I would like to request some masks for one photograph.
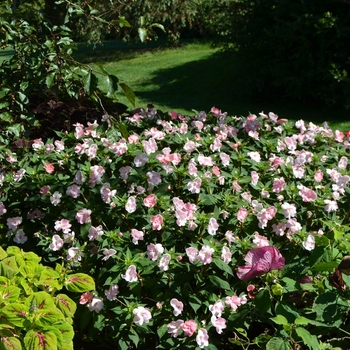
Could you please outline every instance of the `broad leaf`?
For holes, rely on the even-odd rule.
[[[39,331],[29,330],[25,336],[24,339],[25,349],[28,350],[57,350],[58,348],[57,339],[55,333],[51,331]]]
[[[89,275],[81,273],[76,273],[78,274],[69,275],[65,281],[64,283],[67,290],[71,292],[76,292],[80,293],[92,290],[95,290],[95,283],[93,279]]]
[[[58,294],[55,298],[54,296],[54,301],[57,308],[67,317],[71,318],[73,317],[77,307],[75,302],[66,295],[64,294]]]
[[[275,338],[270,339],[266,345],[266,350],[291,350],[292,348],[288,342],[283,339],[275,337]]]

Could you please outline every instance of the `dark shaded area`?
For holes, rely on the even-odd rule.
[[[158,70],[149,82],[143,86],[159,85],[158,90],[142,91],[134,91],[137,97],[156,104],[164,104],[174,109],[180,108],[187,109],[210,110],[211,107],[215,106],[230,114],[245,115],[250,112],[255,113],[262,111],[266,113],[270,112],[281,113],[280,117],[291,119],[302,119],[321,123],[325,121],[344,121],[344,116],[350,116],[350,112],[344,109],[337,110],[333,107],[332,109],[313,103],[308,104],[290,100],[277,101],[272,93],[269,99],[268,91],[264,91],[264,95],[252,94],[251,84],[254,80],[255,72],[241,60],[237,53],[216,53],[205,59],[191,62],[171,68]]]

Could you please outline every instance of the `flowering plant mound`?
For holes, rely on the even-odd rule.
[[[347,316],[349,309],[348,276],[337,268],[344,256],[350,254],[348,226],[349,218],[349,180],[348,169],[349,135],[302,121],[292,123],[272,113],[232,118],[215,107],[209,112],[187,117],[171,112],[165,115],[150,108],[117,120],[105,114],[100,121],[84,125],[77,123],[73,133],[57,133],[57,139],[20,140],[1,148],[0,201],[1,246],[17,244],[23,249],[39,254],[47,265],[68,261],[72,272],[89,274],[95,280],[95,290],[83,293],[79,298],[71,296],[78,306],[74,321],[77,337],[113,344],[121,349],[152,347],[162,349],[231,349],[253,345],[269,349],[290,349],[305,345],[311,349],[328,349],[342,345],[350,331]]]

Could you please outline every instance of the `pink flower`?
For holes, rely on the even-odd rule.
[[[220,317],[217,318],[217,317],[213,315],[211,318],[211,321],[214,327],[215,327],[218,334],[221,334],[224,328],[225,329],[226,327],[226,320],[224,318]]]
[[[151,217],[150,222],[151,220],[152,225],[152,229],[154,230],[158,230],[158,231],[162,229],[163,219],[162,215],[158,214],[156,215]]]
[[[115,299],[119,292],[119,286],[117,285],[111,285],[109,289],[107,290],[105,290],[105,294],[108,300],[113,301]]]
[[[28,239],[28,237],[27,237],[22,229],[19,229],[16,233],[14,238],[13,239],[14,242],[18,244],[24,244]]]
[[[136,167],[141,167],[145,165],[147,163],[148,159],[147,155],[143,153],[142,153],[138,155],[134,158],[134,163]]]
[[[103,233],[102,226],[100,225],[97,227],[91,226],[89,229],[88,237],[90,241],[93,240],[94,240],[103,235],[104,231]]]
[[[344,156],[342,156],[339,161],[338,163],[338,167],[341,169],[346,169],[348,162],[348,158]]]
[[[281,207],[284,211],[284,217],[288,219],[289,219],[295,216],[296,214],[296,206],[294,204],[290,204],[286,202],[284,202],[281,206]]]
[[[121,277],[128,282],[136,282],[138,280],[137,273],[135,265],[130,265],[126,271],[125,274],[122,274]]]
[[[241,297],[236,296],[238,295],[234,295],[232,296],[227,296],[225,302],[225,304],[231,307],[232,311],[236,311],[238,307],[245,303],[245,299]]]
[[[74,178],[74,182],[79,185],[81,185],[86,181],[85,177],[84,177],[82,172],[79,170],[78,170]]]
[[[273,183],[272,190],[273,192],[278,193],[279,193],[285,188],[286,184],[284,178],[278,178],[280,179],[275,178]]]
[[[324,200],[325,206],[325,210],[328,214],[329,213],[333,211],[336,211],[338,209],[338,205],[336,201],[329,200],[325,199],[327,200]]]
[[[142,144],[147,155],[151,154],[157,151],[158,149],[156,142],[154,138],[150,138],[149,141],[144,140],[143,142],[142,140]]]
[[[223,152],[222,151],[219,155],[223,166],[228,166],[230,162],[230,156],[227,154]]]
[[[174,309],[173,312],[174,316],[177,316],[181,314],[184,306],[182,302],[175,298],[174,298],[170,300],[170,304],[173,308]]]
[[[82,305],[86,305],[84,304],[89,303],[91,302],[93,298],[93,294],[90,292],[86,292],[81,295],[79,303]]]
[[[158,268],[159,267],[161,271],[167,271],[169,269],[169,265],[171,258],[172,257],[168,254],[164,254],[161,258],[158,264]]]
[[[320,170],[319,170],[314,174],[314,178],[316,182],[321,182],[323,179],[323,172]]]
[[[125,205],[125,209],[128,213],[132,213],[136,211],[136,201],[135,197],[131,196],[132,197],[129,197]]]
[[[188,181],[187,188],[192,194],[199,193],[200,193],[200,190],[202,182],[200,178],[198,177],[193,180],[189,182]]]
[[[123,180],[127,180],[130,172],[133,169],[129,166],[124,166],[126,167],[122,167],[119,169],[120,177]]]
[[[135,313],[134,322],[136,323],[140,325],[141,325],[144,323],[149,323],[149,322],[152,317],[151,313],[148,308],[147,308],[140,306],[133,310],[134,315]]]
[[[254,186],[257,185],[257,184],[259,180],[259,175],[256,171],[252,171],[251,174],[251,179],[252,183]]]
[[[251,159],[252,160],[258,163],[261,161],[261,157],[259,153],[257,152],[248,152],[247,154]]]
[[[196,341],[198,345],[200,348],[205,348],[203,347],[209,346],[209,337],[206,329],[202,328],[201,327],[198,331],[196,338]]]
[[[103,309],[104,305],[103,300],[100,298],[94,297],[91,302],[88,303],[88,307],[90,311],[96,311],[94,312],[98,313]]]
[[[43,185],[45,186],[41,187],[40,191],[39,191],[41,195],[41,196],[45,196],[50,189],[50,186],[48,185]]]
[[[152,243],[147,246],[147,252],[148,258],[154,261],[157,260],[159,254],[163,254],[164,250],[163,246],[160,244],[154,244]]]
[[[8,218],[7,220],[7,224],[8,228],[12,231],[15,231],[17,228],[22,222],[22,218],[20,217],[11,217],[13,218]]]
[[[0,202],[0,216],[6,213],[7,211],[7,210],[4,204],[2,203],[4,202]]]
[[[153,194],[148,195],[146,198],[144,198],[143,202],[145,206],[149,208],[153,208],[155,205],[157,200],[157,196]]]
[[[254,243],[259,247],[269,246],[270,244],[267,238],[263,236],[261,236],[257,231],[254,236],[253,243]]]
[[[161,181],[161,177],[159,173],[154,171],[153,171],[145,173],[147,174],[147,180],[149,184],[154,185],[160,184],[162,180]]]
[[[84,208],[77,212],[76,217],[75,217],[78,222],[78,223],[83,224],[89,223],[91,220],[90,216],[92,212],[91,210]]]
[[[238,221],[243,222],[246,218],[248,215],[248,210],[245,208],[243,207],[239,209],[237,213],[237,217]]]
[[[180,319],[176,321],[172,321],[172,322],[168,324],[167,328],[167,332],[171,334],[171,338],[172,337],[176,338],[182,330],[182,326],[184,322],[184,321]]]
[[[215,235],[217,230],[218,230],[219,226],[216,219],[214,218],[210,218],[207,230],[210,235]]]
[[[71,231],[70,227],[72,226],[69,221],[70,220],[64,219],[59,220],[61,221],[56,221],[55,224],[55,230],[58,231],[62,231],[63,233],[67,233],[71,232]]]
[[[110,257],[116,254],[116,250],[114,249],[110,249],[104,248],[103,252],[104,256],[102,259],[104,261],[108,260]]]
[[[186,254],[189,259],[190,262],[193,263],[194,263],[196,259],[197,261],[198,253],[198,249],[193,247],[190,247],[186,248]]]
[[[50,174],[54,172],[55,169],[53,165],[49,163],[45,163],[44,170],[45,168],[46,173]]]
[[[303,247],[307,250],[310,251],[314,250],[315,246],[315,239],[313,235],[309,234],[306,239],[306,240],[302,242]]]
[[[197,259],[204,264],[204,265],[209,264],[212,262],[212,254],[214,251],[214,249],[209,246],[206,245],[202,247],[198,254]]]
[[[133,236],[132,242],[136,245],[138,245],[138,241],[144,239],[144,234],[143,232],[136,229],[132,229],[131,232],[132,238]]]
[[[105,171],[103,167],[101,166],[96,165],[91,167],[90,168],[91,172],[89,176],[89,180],[91,187],[95,187],[95,185],[101,183],[102,181],[102,176],[104,175]]]
[[[226,263],[228,264],[231,260],[232,258],[232,254],[230,250],[227,246],[223,246],[222,249],[221,259]]]
[[[209,157],[205,157],[203,154],[199,154],[201,155],[198,155],[198,163],[203,166],[213,166],[214,164],[212,159],[209,155]]]
[[[217,300],[213,305],[209,305],[209,310],[212,314],[212,315],[217,317],[221,317],[223,310],[224,312],[225,305],[223,301],[221,300]]]
[[[237,275],[239,279],[244,280],[248,280],[257,276],[262,275],[272,270],[278,270],[283,268],[285,264],[285,260],[280,253],[276,247],[272,246],[265,246],[251,249],[245,256],[245,260],[248,264],[247,265],[238,267]]]
[[[78,198],[80,195],[80,190],[79,186],[75,185],[77,184],[72,184],[74,185],[69,186],[66,191],[66,194],[74,198]]]
[[[185,321],[181,326],[181,327],[184,332],[185,336],[191,337],[196,331],[198,326],[197,327],[197,323],[193,320],[187,320],[189,321]]]
[[[317,195],[316,192],[311,189],[308,188],[302,185],[298,185],[300,186],[297,186],[300,191],[299,190],[299,195],[301,196],[303,201],[306,202],[311,202],[316,200],[317,199]]]
[[[74,247],[72,247],[68,249],[68,253],[67,258],[68,261],[72,260],[75,261],[81,261],[81,253],[80,248]]]
[[[50,195],[50,202],[55,206],[57,206],[61,201],[62,194],[61,194],[57,191],[55,191],[52,195],[51,197]]]

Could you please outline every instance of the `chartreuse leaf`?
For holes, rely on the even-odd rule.
[[[23,327],[23,324],[27,317],[29,309],[26,305],[18,303],[12,303],[1,307],[0,311],[0,315],[4,316],[5,319],[7,319],[8,323],[17,327]]]
[[[275,317],[270,318],[273,322],[279,325],[288,325],[288,320],[282,315],[278,315]]]
[[[1,247],[0,248],[0,260],[1,260],[5,259],[8,255],[5,250]]]
[[[75,312],[77,307],[75,302],[66,295],[64,294],[58,294],[58,295],[54,297],[54,301],[57,308],[63,313],[65,317],[72,318],[73,318]]]
[[[144,42],[147,37],[148,33],[147,29],[143,28],[138,28],[138,31],[139,37],[142,43],[143,42]]]
[[[304,344],[308,346],[310,350],[319,350],[321,347],[321,345],[315,335],[311,335],[309,331],[302,327],[297,327],[295,330],[299,337],[303,340]]]
[[[14,277],[19,271],[16,261],[15,257],[13,256],[11,256],[4,259],[0,262],[0,275],[6,277],[10,279]]]
[[[39,286],[49,286],[53,289],[59,290],[63,288],[63,283],[60,283],[60,279],[59,281],[60,276],[57,271],[54,270],[50,268],[44,268],[42,272],[41,273],[39,281],[36,284]]]
[[[40,291],[32,294],[26,299],[25,303],[31,311],[31,312],[35,312],[36,310],[55,309],[55,307],[53,299],[50,294],[44,291]]]
[[[22,348],[22,346],[20,341],[18,338],[14,337],[12,333],[8,331],[0,331],[0,350],[21,350]]]
[[[58,338],[62,343],[62,344],[61,348],[65,350],[68,349],[73,349],[73,346],[72,341],[74,337],[74,329],[72,325],[66,322],[64,323],[63,323],[55,325],[55,328],[61,335],[60,339],[58,336]]]
[[[4,303],[5,304],[14,303],[19,300],[20,292],[21,294],[21,289],[15,286],[9,286],[0,291],[0,305]]]
[[[266,350],[291,350],[292,348],[289,343],[289,342],[281,338],[275,337],[271,339],[270,339],[266,345]]]
[[[89,275],[81,273],[76,273],[78,274],[69,275],[66,279],[64,283],[67,290],[71,292],[77,292],[79,293],[92,290],[95,290],[95,283],[93,279]]]
[[[57,338],[54,332],[52,331],[47,331],[41,330],[39,331],[29,330],[26,334],[24,338],[24,342],[25,348],[27,350],[56,350],[58,349]]]

